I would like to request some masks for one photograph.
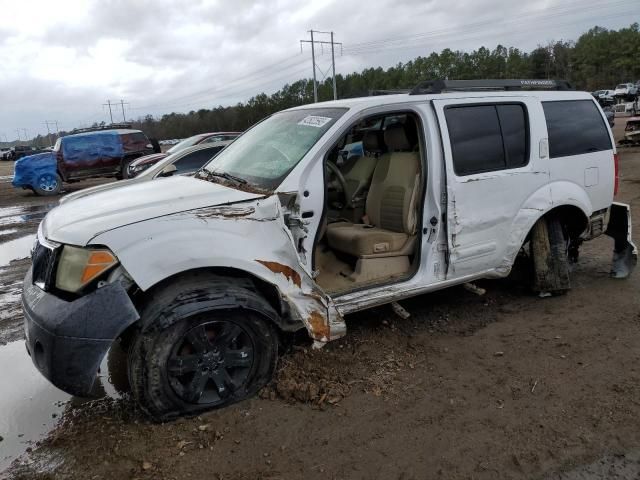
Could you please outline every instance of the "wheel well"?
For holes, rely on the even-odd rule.
[[[589,219],[585,213],[578,207],[571,205],[563,205],[554,208],[543,215],[543,217],[552,216],[559,218],[563,227],[568,234],[570,239],[577,238],[589,228]]]
[[[181,277],[189,276],[195,274],[207,274],[218,278],[223,277],[230,280],[241,283],[243,287],[252,289],[263,297],[279,316],[279,321],[276,323],[278,328],[283,331],[296,331],[305,326],[292,315],[288,303],[282,299],[278,289],[273,285],[245,271],[228,267],[208,267],[184,271],[166,278],[151,287],[145,291],[137,290],[131,295],[136,308],[140,309],[144,304],[146,299],[151,297],[154,292],[165,287],[169,284],[179,281]]]

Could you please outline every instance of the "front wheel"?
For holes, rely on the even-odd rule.
[[[62,188],[62,180],[59,174],[55,173],[43,173],[38,176],[36,183],[32,186],[35,193],[42,196],[49,196],[58,194]]]
[[[163,420],[184,414],[193,414],[209,409],[222,407],[252,396],[270,380],[275,368],[278,348],[277,335],[268,317],[253,309],[228,307],[219,310],[211,299],[221,296],[223,284],[203,287],[201,281],[185,285],[169,287],[149,303],[150,308],[144,311],[142,317],[143,329],[131,346],[128,363],[129,379],[134,395],[144,410],[156,419]],[[226,292],[239,293],[242,299],[253,298],[252,306],[264,304],[265,313],[272,314],[268,303],[254,292],[245,288],[231,287],[225,282]],[[176,321],[167,325],[171,317]]]

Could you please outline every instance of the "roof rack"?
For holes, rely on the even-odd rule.
[[[565,80],[525,79],[492,79],[470,80],[449,80],[437,79],[422,82],[412,89],[409,94],[411,95],[432,94],[437,94],[449,91],[464,91],[521,90],[574,90],[569,82]]]
[[[391,95],[396,94],[406,94],[411,92],[411,89],[376,89],[372,90],[369,90],[369,96]]]
[[[69,134],[73,134],[89,132],[105,130],[122,129],[131,129],[133,124],[127,123],[111,123],[111,124],[93,127],[79,128],[73,129]]]

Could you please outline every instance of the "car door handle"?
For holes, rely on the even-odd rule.
[[[306,212],[302,212],[301,217],[304,219],[311,218],[314,216],[314,212],[312,211],[304,211]]]

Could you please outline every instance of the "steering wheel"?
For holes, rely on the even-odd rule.
[[[326,168],[329,172],[329,175],[333,174],[338,181],[340,185],[340,189],[343,197],[344,197],[345,205],[350,208],[351,204],[351,199],[347,197],[347,188],[346,181],[342,173],[334,163],[328,160],[325,164]]]

